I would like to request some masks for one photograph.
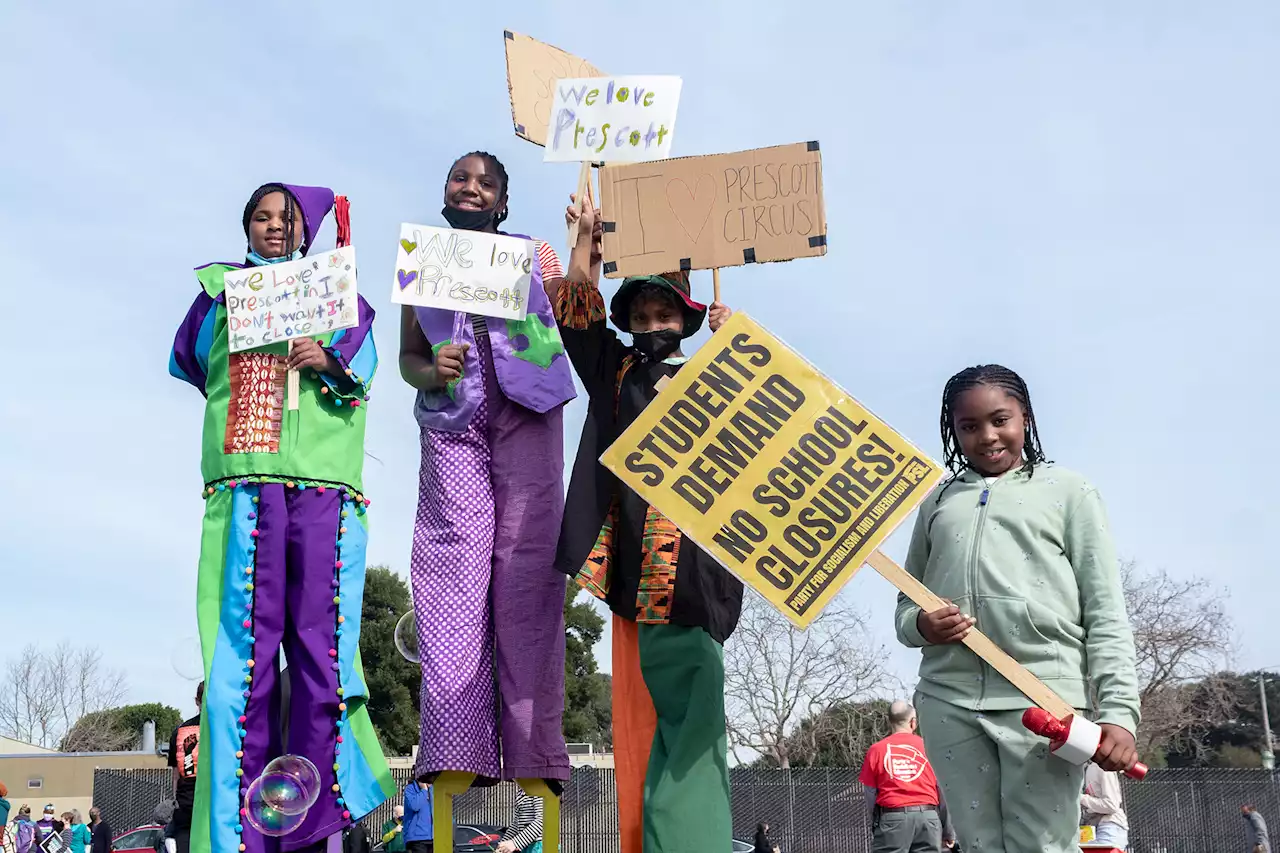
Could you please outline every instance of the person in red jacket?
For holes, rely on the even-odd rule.
[[[932,853],[954,847],[955,837],[946,810],[946,805],[932,767],[926,754],[924,741],[917,733],[916,711],[910,704],[899,700],[891,704],[888,714],[893,733],[871,746],[867,753],[860,774],[872,823],[875,853]]]

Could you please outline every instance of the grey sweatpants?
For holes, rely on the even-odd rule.
[[[932,766],[946,796],[950,818],[963,849],[977,853],[1079,853],[1079,802],[1083,786],[1084,769],[1049,754],[1047,741],[1021,726],[1022,710],[976,712],[918,694],[915,698],[920,730]]]
[[[942,828],[941,821],[936,811],[918,812],[900,812],[890,811],[881,813],[873,835],[873,853],[940,853],[942,838]]]

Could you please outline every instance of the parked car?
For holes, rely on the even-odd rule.
[[[163,837],[164,826],[156,824],[148,824],[117,835],[112,841],[111,849],[117,853],[154,853],[157,845]]]
[[[752,853],[754,850],[754,844],[746,842],[736,839],[732,839],[732,853]]]
[[[454,853],[492,853],[506,827],[484,824],[460,824],[454,826]],[[372,848],[371,853],[383,853],[384,844],[379,838]]]

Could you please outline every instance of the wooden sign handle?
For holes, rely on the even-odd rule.
[[[1075,714],[1075,710],[1050,688],[978,630],[971,628],[963,643],[1022,692],[1034,703],[1058,719],[1065,719]],[[921,582],[880,551],[874,551],[867,561],[869,565],[926,612],[932,612],[947,606],[946,602],[932,592]]]
[[[295,411],[299,409],[299,401],[300,389],[299,372],[295,369],[288,369],[286,379],[286,410]],[[288,346],[288,351],[291,356],[294,349],[294,341],[290,340]]]
[[[720,272],[719,268],[713,268],[713,300],[716,304],[720,302]]]
[[[570,224],[568,231],[569,252],[571,254],[577,243],[579,234],[579,227],[581,220],[581,215],[587,203],[587,193],[590,186],[590,175],[591,165],[590,161],[584,161],[581,166],[575,198],[579,213],[579,217]]]

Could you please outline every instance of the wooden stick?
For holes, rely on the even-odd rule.
[[[589,161],[584,161],[581,167],[575,199],[579,212],[579,218],[574,220],[569,227],[568,232],[569,250],[571,254],[578,241],[579,229],[582,213],[585,207],[587,191],[590,184],[590,175],[591,165]]]
[[[286,382],[286,409],[292,411],[299,410],[300,383],[299,378],[299,372],[295,369],[289,369],[287,373]],[[294,352],[294,342],[290,339],[288,347],[288,351],[290,355]]]
[[[963,643],[1022,692],[1034,703],[1058,719],[1066,719],[1076,711],[1050,688],[978,630],[971,628]],[[926,612],[931,612],[947,606],[946,602],[933,593],[922,583],[880,551],[876,551],[866,560],[869,565]]]
[[[713,268],[713,300],[716,304],[720,302],[720,273],[719,268]]]

